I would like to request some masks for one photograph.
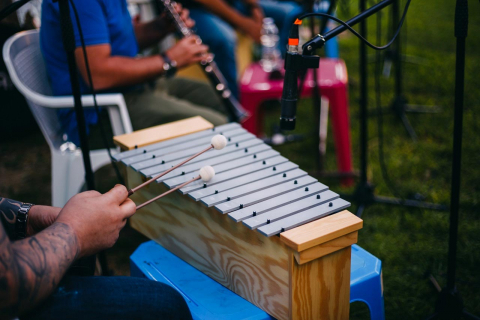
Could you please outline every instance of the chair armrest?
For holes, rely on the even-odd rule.
[[[129,115],[123,95],[119,93],[115,94],[97,94],[96,97],[97,103],[99,107],[106,107],[108,111],[114,135],[118,135],[122,134],[131,133],[133,129]],[[36,104],[46,108],[63,109],[74,108],[74,101],[73,96],[59,96],[55,97],[36,94],[29,96],[29,100]],[[94,108],[94,100],[92,95],[82,95],[82,106],[85,108]]]

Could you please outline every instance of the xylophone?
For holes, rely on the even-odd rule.
[[[222,150],[211,150],[202,154],[132,194],[132,199],[137,203],[146,202],[164,192],[182,185],[196,177],[200,168],[211,165],[215,170],[215,176],[208,182],[197,179],[173,193],[140,209],[131,220],[132,226],[190,264],[278,319],[347,319],[349,310],[350,246],[357,241],[358,231],[362,226],[362,220],[345,210],[350,204],[334,192],[237,124],[232,123],[120,153],[115,156],[116,160],[124,164],[129,188],[139,185],[187,158],[203,150],[215,134],[223,134],[229,142]]]

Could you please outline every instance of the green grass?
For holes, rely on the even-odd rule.
[[[391,115],[384,115],[385,149],[386,163],[396,194],[407,198],[413,193],[421,193],[427,201],[449,204],[453,136],[455,39],[453,35],[454,0],[413,0],[407,22],[407,55],[422,57],[422,64],[404,64],[404,84],[406,96],[411,104],[439,105],[443,112],[435,114],[408,114],[409,118],[419,137],[418,143],[413,143],[397,118]],[[433,312],[436,293],[427,276],[432,273],[443,287],[446,283],[448,228],[448,213],[381,205],[375,205],[367,208],[363,216],[364,226],[359,236],[359,245],[382,260],[386,313],[387,319],[422,319]],[[469,312],[480,315],[480,221],[479,217],[480,201],[480,126],[478,115],[480,111],[480,2],[470,0],[470,23],[467,41],[467,57],[462,167],[462,187],[458,250],[457,284]],[[33,135],[0,143],[0,195],[17,199],[46,204],[50,203],[50,157],[47,145],[38,131]],[[341,57],[346,61],[350,80],[350,119],[354,168],[359,169],[358,40],[351,35],[343,34],[340,40]],[[306,135],[306,140],[276,148],[285,156],[305,170],[315,170],[315,147],[312,133],[314,129],[311,101],[307,99],[299,103],[298,132]],[[378,137],[376,117],[372,116],[369,120],[368,161],[368,178],[376,187],[376,194],[392,196],[382,177],[378,157]],[[108,252],[110,264],[116,274],[128,274],[128,257],[137,245],[146,239],[126,228],[115,247]],[[325,165],[327,171],[335,171],[336,163],[332,134],[330,130]],[[382,78],[382,104],[387,106],[393,97],[393,80]],[[357,13],[357,1],[344,0],[338,17],[347,19]],[[369,64],[369,110],[375,110],[374,73],[375,63]],[[363,305],[353,304],[351,314],[353,319],[368,319]],[[104,190],[110,185],[110,172],[106,171],[96,174]],[[342,188],[338,181],[321,179],[335,191],[347,192],[352,190]],[[375,16],[369,22],[369,40],[375,41]],[[277,114],[270,114],[267,127],[277,123]],[[375,51],[369,50],[371,61],[375,59]],[[384,17],[383,34],[388,31]]]
[[[384,143],[386,163],[395,194],[404,197],[410,197],[414,193],[420,193],[427,201],[449,204],[450,192],[453,133],[455,46],[453,34],[454,1],[440,0],[412,1],[407,22],[407,55],[421,57],[421,64],[404,63],[404,91],[409,102],[413,104],[439,105],[443,112],[435,114],[408,114],[409,118],[419,137],[418,143],[413,143],[398,118],[392,115],[384,115]],[[432,273],[443,287],[446,283],[448,228],[449,213],[382,205],[372,205],[363,214],[364,227],[359,236],[359,245],[382,260],[385,298],[386,319],[411,319],[422,318],[432,313],[436,297],[435,291],[427,277]],[[480,222],[478,216],[480,200],[480,157],[478,152],[480,145],[478,114],[480,110],[480,55],[480,29],[479,2],[470,0],[470,23],[467,41],[467,55],[462,170],[462,186],[458,250],[457,286],[465,301],[466,308],[475,314],[480,315]],[[358,39],[350,35],[342,35],[340,42],[341,57],[346,61],[350,82],[350,114],[354,164],[355,168],[359,168],[359,110]],[[312,111],[311,100],[305,100],[299,104],[297,131],[311,137],[301,142],[277,148],[286,156],[306,170],[315,170]],[[370,116],[368,126],[368,178],[376,187],[376,194],[393,196],[382,177],[379,162],[377,120],[375,116]],[[374,111],[376,107],[374,86],[375,52],[369,48],[370,59],[369,70],[369,110]],[[382,105],[387,106],[393,99],[393,77],[388,79],[381,77]],[[325,164],[327,171],[333,171],[337,168],[330,128]],[[350,1],[349,10],[340,10],[339,17],[347,19],[357,13],[358,1]],[[376,42],[376,19],[372,16],[368,25],[370,41]],[[355,305],[352,309],[352,318],[365,318],[365,312]],[[335,181],[327,181],[333,190],[347,192]],[[385,44],[388,27],[384,22],[382,28]],[[276,115],[272,116],[269,123],[276,123]]]

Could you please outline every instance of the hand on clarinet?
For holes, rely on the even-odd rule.
[[[245,17],[245,21],[241,27],[242,31],[245,33],[256,42],[259,43],[261,37],[262,25],[264,16],[263,12],[261,8],[257,6],[251,8],[251,17]]]
[[[177,3],[175,3],[174,6],[175,9],[180,16],[181,18],[184,22],[186,26],[190,29],[194,27],[195,23],[195,21],[189,17],[189,10],[185,8],[183,8],[181,4]]]
[[[195,36],[189,36],[182,39],[173,46],[173,47],[166,51],[166,55],[172,60],[177,61],[177,68],[181,68],[200,61],[213,58],[208,52],[208,46],[204,45],[201,41],[199,37]]]
[[[245,4],[251,8],[258,7],[259,7],[258,0],[243,0],[244,4]]]
[[[158,30],[167,30],[167,33],[172,33],[177,31],[176,26],[169,14],[163,12],[156,18],[157,26]],[[193,28],[195,25],[195,21],[190,18],[188,9],[182,7],[182,5],[178,3],[174,3],[174,7],[176,11],[180,16],[183,21],[188,28]]]
[[[67,224],[74,230],[80,250],[79,257],[87,256],[108,248],[112,247],[118,239],[120,230],[125,226],[127,219],[133,215],[136,211],[136,207],[134,202],[128,198],[128,191],[123,185],[116,185],[115,187],[103,195],[96,191],[89,191],[78,194],[71,198],[60,212],[56,221]]]

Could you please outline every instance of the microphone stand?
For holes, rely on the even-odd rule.
[[[378,196],[374,194],[374,186],[367,180],[367,170],[368,164],[367,160],[368,142],[368,111],[367,107],[368,99],[368,92],[367,87],[368,83],[367,62],[367,45],[362,41],[360,45],[360,147],[360,179],[353,194],[349,195],[341,195],[346,199],[356,203],[357,207],[356,215],[360,217],[368,206],[378,203],[420,208],[434,210],[445,210],[448,208],[444,205],[431,203],[414,200],[393,198],[392,197]],[[385,0],[381,1],[367,9],[365,0],[361,0],[359,3],[361,13],[346,22],[350,27],[360,23],[360,35],[365,36],[367,32],[367,28],[366,19],[379,11],[398,0]],[[323,35],[318,35],[303,45],[303,52],[302,57],[310,57],[316,49],[322,48],[327,41],[348,29],[342,25],[327,32]],[[286,59],[289,59],[288,53]]]
[[[80,145],[82,153],[85,172],[86,185],[88,190],[95,190],[94,176],[90,158],[90,151],[87,132],[86,125],[81,98],[81,93],[78,70],[74,53],[76,48],[75,39],[68,0],[52,0],[58,2],[59,6],[62,38],[63,44],[67,57],[71,85],[74,102],[74,107],[79,135]],[[96,257],[94,255],[78,260],[70,269],[68,274],[75,275],[93,275],[95,270],[95,263]],[[105,255],[99,254],[103,272],[107,272],[106,259]]]
[[[408,104],[406,98],[403,93],[403,77],[401,41],[400,34],[396,40],[391,49],[387,50],[386,55],[390,60],[394,67],[395,97],[391,103],[389,111],[398,117],[402,122],[407,132],[413,141],[417,142],[418,138],[415,131],[410,122],[406,114],[407,112],[416,113],[436,113],[440,112],[440,108],[437,106],[413,105]],[[400,13],[399,8],[399,4],[400,0],[395,0],[392,5],[392,21],[393,29],[398,25]]]
[[[466,53],[465,46],[468,28],[468,0],[457,0],[455,12],[456,61],[455,82],[454,125],[453,148],[452,176],[451,195],[449,237],[449,242],[447,272],[447,285],[440,291],[435,308],[435,313],[427,319],[433,319],[480,319],[464,310],[463,302],[456,288],[456,263],[458,232],[458,226],[460,202],[461,160],[462,147],[464,96],[465,70],[465,59]]]
[[[76,116],[78,130],[84,165],[86,185],[88,190],[95,190],[94,177],[90,158],[89,147],[86,129],[86,125],[81,98],[81,94],[78,71],[74,54],[75,48],[74,32],[70,14],[70,10],[68,0],[52,0],[58,1],[59,5],[63,44],[67,55],[72,91],[74,99],[74,108]],[[68,273],[78,275],[93,275],[95,270],[95,256],[90,256],[80,259],[71,267]],[[0,20],[19,9],[19,8],[31,0],[20,0],[9,5],[0,12]]]

